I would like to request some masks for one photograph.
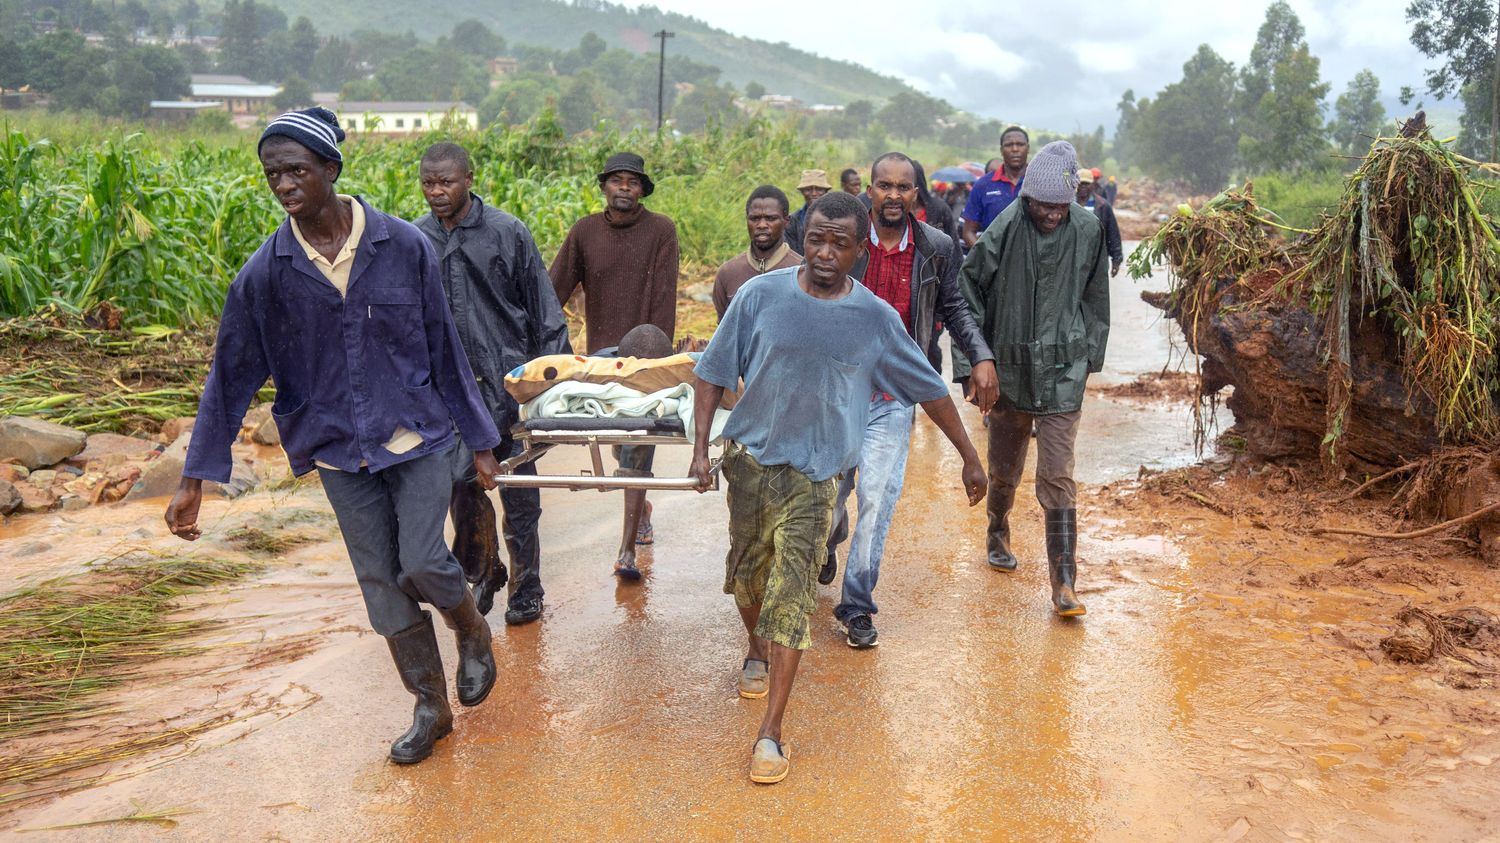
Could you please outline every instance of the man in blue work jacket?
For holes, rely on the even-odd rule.
[[[455,425],[473,454],[477,473],[491,489],[499,469],[491,450],[501,439],[480,396],[443,293],[438,259],[428,239],[413,226],[334,190],[343,162],[337,144],[346,137],[332,111],[314,108],[281,115],[269,124],[259,140],[258,155],[268,186],[289,216],[246,263],[230,287],[182,478],[165,516],[171,532],[187,540],[198,539],[202,481],[228,481],[233,443],[250,402],[269,376],[278,391],[273,413],[292,471],[299,476],[316,468],[341,529],[372,625],[387,641],[401,679],[416,699],[412,727],[392,744],[389,757],[397,763],[415,763],[430,755],[435,742],[452,730],[453,719],[432,619],[418,604],[430,602],[456,634],[460,659],[457,680],[459,702],[475,706],[486,697],[496,680],[491,634],[442,535],[452,486]]]

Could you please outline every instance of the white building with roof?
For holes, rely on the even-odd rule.
[[[219,102],[224,109],[235,115],[257,115],[269,113],[273,108],[271,101],[281,90],[281,86],[257,84],[243,77],[212,74],[192,74],[190,100],[197,102]]]
[[[369,101],[338,102],[333,108],[346,132],[351,134],[360,133],[411,134],[442,127],[477,129],[479,125],[477,109],[465,102],[438,102],[404,101],[381,102]]]

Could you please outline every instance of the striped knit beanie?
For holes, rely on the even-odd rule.
[[[257,154],[268,138],[277,135],[288,137],[326,160],[337,162],[341,174],[342,156],[337,144],[345,139],[346,134],[339,124],[337,116],[331,111],[322,107],[313,107],[303,110],[286,112],[275,118],[267,125],[258,142]]]
[[[1045,145],[1027,166],[1019,195],[1050,204],[1069,204],[1075,199],[1078,183],[1078,167],[1075,148],[1066,141],[1055,141]]]

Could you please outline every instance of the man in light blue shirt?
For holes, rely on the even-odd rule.
[[[770,697],[751,758],[751,781],[771,784],[786,777],[790,767],[781,740],[781,724],[802,651],[810,645],[810,620],[839,474],[857,465],[873,392],[883,392],[904,405],[920,403],[963,457],[962,479],[972,506],[984,496],[986,477],[947,389],[892,308],[848,275],[862,251],[868,222],[864,205],[842,191],[819,198],[807,216],[805,264],[756,277],[740,289],[697,366],[693,470],[703,491],[709,486],[708,431],[725,389],[745,384],[723,436],[728,440],[722,469],[728,484],[731,546],[726,561],[725,593],[733,594],[750,638],[739,687],[742,698]]]

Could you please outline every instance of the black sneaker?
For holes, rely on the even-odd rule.
[[[521,601],[507,610],[504,616],[505,623],[509,625],[521,625],[535,621],[542,615],[543,601],[539,598],[530,598]]]
[[[836,552],[830,548],[827,553],[827,557],[825,563],[820,570],[817,577],[818,582],[823,585],[828,585],[834,580],[837,570],[837,561]]]
[[[862,614],[851,617],[844,625],[847,635],[847,642],[850,647],[858,649],[872,648],[878,645],[877,632],[869,615]]]

